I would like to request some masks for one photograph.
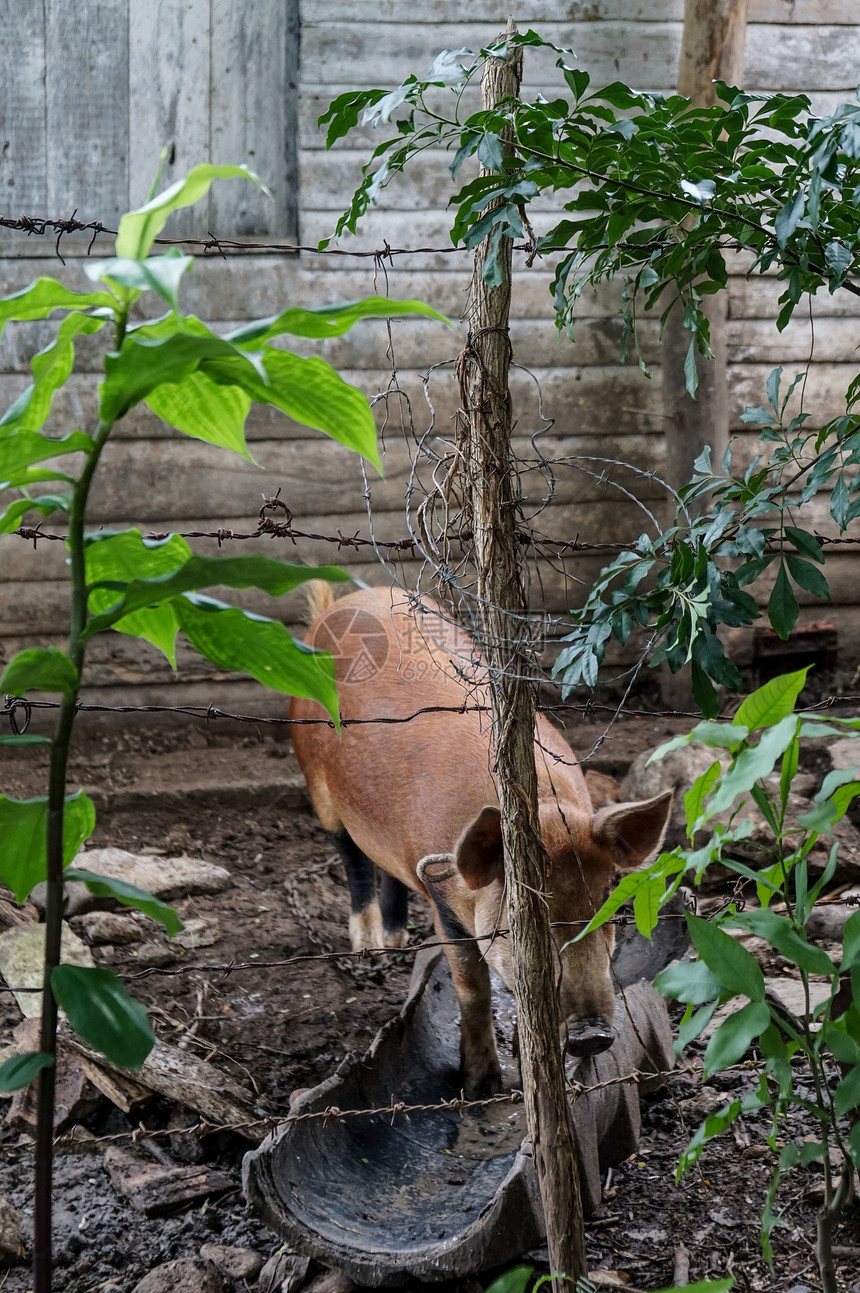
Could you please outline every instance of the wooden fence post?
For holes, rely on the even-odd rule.
[[[508,327],[511,286],[512,241],[503,238],[498,258],[504,270],[501,286],[489,287],[481,274],[488,252],[487,240],[476,250],[467,318],[469,333],[459,370],[465,421],[466,488],[477,569],[479,638],[490,670],[495,767],[499,789],[521,1066],[528,1125],[541,1192],[552,1273],[574,1280],[586,1273],[584,1228],[572,1123],[565,1089],[558,1002],[558,952],[551,934],[545,891],[548,863],[538,824],[534,736],[536,682],[529,642],[523,560],[517,541],[519,482],[511,451],[511,409],[508,380],[511,353]],[[509,49],[507,60],[488,60],[481,82],[485,108],[519,92],[523,51]]]

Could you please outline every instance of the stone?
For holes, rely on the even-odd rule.
[[[244,1247],[223,1246],[214,1244],[204,1244],[199,1251],[201,1259],[212,1264],[224,1275],[236,1281],[243,1280],[249,1283],[254,1281],[259,1274],[263,1265],[262,1258],[251,1249]]]
[[[73,864],[77,868],[113,878],[135,886],[165,901],[170,901],[184,896],[219,893],[229,888],[232,882],[230,874],[226,869],[186,855],[171,857],[157,857],[134,854],[122,849],[108,847],[85,851],[78,855]]]
[[[4,1196],[0,1195],[0,1266],[11,1266],[22,1260],[23,1254],[22,1236],[20,1216],[10,1201]]]
[[[221,933],[217,921],[205,919],[201,917],[192,917],[184,921],[184,929],[171,940],[171,942],[189,950],[213,945],[220,939]]]
[[[845,903],[819,903],[810,913],[806,923],[807,936],[812,940],[818,942],[841,942],[845,923],[859,908],[855,905],[849,905]]]
[[[212,1265],[192,1259],[175,1259],[154,1268],[135,1285],[131,1293],[225,1293],[225,1284],[221,1275]]]
[[[41,1014],[41,992],[44,970],[45,926],[29,924],[9,929],[0,935],[0,976],[9,986],[25,1018],[38,1018]],[[95,965],[87,945],[64,923],[62,929],[61,962],[91,968]]]
[[[139,942],[145,937],[145,931],[137,917],[116,912],[104,911],[93,911],[79,917],[79,926],[84,936],[90,944],[104,945],[109,944],[127,945]]]
[[[166,942],[159,942],[154,940],[142,944],[133,954],[140,965],[158,967],[165,967],[175,962],[177,958]]]

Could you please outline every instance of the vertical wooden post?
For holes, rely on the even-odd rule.
[[[699,385],[696,402],[685,391],[684,363],[691,336],[684,328],[679,310],[674,311],[667,322],[662,344],[664,402],[667,409],[666,428],[669,483],[678,488],[691,480],[694,462],[705,446],[712,446],[711,462],[718,466],[728,443],[728,412],[725,327],[727,296],[723,291],[707,298],[703,306],[710,322],[712,362],[696,356]],[[718,79],[737,86],[742,83],[747,10],[747,0],[685,0],[684,24],[677,89],[698,107],[709,107],[716,102],[714,81]]]
[[[538,824],[534,735],[536,684],[525,621],[528,609],[521,553],[516,541],[519,483],[511,452],[511,409],[508,385],[512,242],[503,238],[499,256],[504,276],[499,287],[489,287],[481,273],[489,251],[486,240],[476,251],[467,317],[469,333],[460,368],[461,395],[466,422],[467,495],[469,499],[476,565],[482,649],[489,664],[495,761],[500,799],[520,1053],[528,1125],[541,1190],[552,1273],[575,1280],[586,1273],[584,1230],[573,1130],[564,1082],[557,986],[558,962],[544,895],[548,863]],[[519,92],[522,50],[510,50],[506,61],[489,60],[483,75],[482,90],[485,108]]]

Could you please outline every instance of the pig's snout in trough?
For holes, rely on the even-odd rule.
[[[564,1048],[571,1057],[582,1058],[602,1053],[611,1047],[615,1038],[614,1029],[604,1021],[596,1020],[582,1020],[568,1027]]]

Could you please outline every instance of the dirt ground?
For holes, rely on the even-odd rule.
[[[214,941],[187,949],[169,945],[153,924],[145,945],[94,947],[95,959],[127,977],[130,990],[150,1009],[158,1036],[184,1045],[243,1084],[259,1108],[283,1115],[293,1090],[317,1084],[352,1050],[362,1050],[405,998],[412,965],[408,952],[387,958],[384,965],[321,958],[290,963],[290,958],[348,951],[346,882],[304,801],[291,752],[267,730],[140,725],[119,731],[83,720],[70,782],[94,788],[100,816],[92,843],[167,854],[186,853],[229,869],[234,883],[223,894],[179,900],[182,919],[199,918]],[[690,1281],[734,1272],[737,1288],[752,1290],[819,1288],[814,1252],[815,1210],[823,1176],[815,1166],[793,1174],[783,1185],[776,1205],[783,1221],[774,1233],[776,1273],[761,1260],[758,1221],[773,1162],[765,1119],[750,1119],[707,1150],[699,1172],[674,1185],[676,1160],[689,1132],[730,1093],[745,1090],[743,1074],[699,1086],[695,1052],[666,1092],[643,1103],[643,1135],[638,1153],[611,1172],[601,1209],[587,1226],[590,1268],[619,1273],[615,1287],[651,1290],[670,1285],[681,1245],[689,1252]],[[274,1235],[247,1213],[240,1192],[240,1163],[247,1144],[229,1132],[198,1139],[181,1130],[196,1118],[163,1101],[154,1102],[130,1119],[105,1101],[85,1121],[94,1141],[89,1152],[63,1153],[56,1160],[56,1293],[87,1293],[106,1288],[128,1293],[149,1269],[173,1257],[196,1257],[203,1243],[249,1246],[266,1259],[279,1247]],[[175,1162],[202,1162],[225,1170],[236,1188],[169,1218],[146,1219],[115,1190],[101,1152],[110,1144],[129,1144],[136,1124],[167,1134],[158,1141]],[[602,745],[592,766],[617,777],[638,752],[689,726],[687,721],[647,717],[619,722]],[[32,1193],[30,1141],[0,1121],[0,1188],[21,1212],[28,1244]],[[0,788],[18,797],[43,793],[44,751],[0,751]],[[860,1287],[860,1208],[856,1205],[836,1236],[841,1289]],[[12,998],[0,993],[0,1047],[22,1018]],[[25,1293],[32,1285],[24,1264],[0,1275],[2,1293]],[[430,931],[426,912],[417,900],[412,908],[413,942]],[[579,752],[589,748],[604,729],[597,720],[578,732]],[[811,1130],[798,1122],[791,1131],[802,1137]]]

